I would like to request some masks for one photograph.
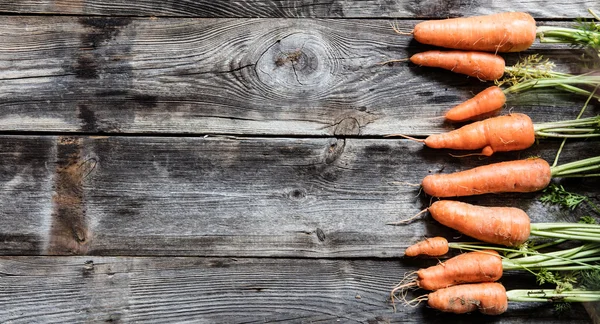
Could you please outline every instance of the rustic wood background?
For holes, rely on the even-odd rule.
[[[586,8],[597,6],[596,0],[563,2],[468,0],[276,1],[29,0],[0,2],[0,322],[231,322],[460,323],[591,323],[600,306],[578,304],[559,317],[550,305],[510,303],[510,310],[500,317],[443,315],[426,307],[391,309],[387,292],[407,272],[438,262],[434,259],[402,259],[403,249],[426,236],[443,235],[457,241],[466,239],[427,218],[404,227],[389,227],[385,223],[414,215],[430,201],[413,186],[429,173],[454,171],[488,163],[537,155],[552,161],[560,142],[545,139],[524,152],[500,154],[491,158],[451,158],[448,151],[431,151],[414,142],[384,136],[393,132],[421,136],[454,128],[436,118],[449,108],[489,85],[480,81],[410,64],[379,65],[385,60],[404,57],[428,48],[391,31],[393,21],[408,32],[419,20],[512,11],[528,11],[542,24],[568,25],[576,17],[587,16]],[[586,99],[548,91],[531,92],[509,99],[509,109],[530,114],[535,122],[574,118]],[[537,194],[470,197],[463,201],[485,205],[510,205],[525,209],[535,222],[574,220],[593,211],[586,205],[573,212],[540,203]],[[541,53],[555,61],[559,70],[578,72],[580,52],[564,45],[535,44],[529,52],[504,56],[510,65],[526,54]],[[599,155],[598,141],[569,141],[560,162]],[[567,188],[600,201],[599,180],[579,179],[560,182]],[[510,289],[536,285],[529,275],[509,273],[501,281]],[[592,103],[586,115],[600,114],[600,105]]]

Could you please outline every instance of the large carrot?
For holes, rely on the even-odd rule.
[[[600,116],[573,120],[534,124],[526,114],[515,113],[510,115],[493,117],[466,125],[458,129],[449,132],[430,135],[424,140],[413,139],[422,142],[428,147],[438,149],[447,149],[470,150],[482,149],[480,155],[489,156],[496,152],[522,150],[531,146],[537,138],[584,138],[600,136]]]
[[[440,264],[426,268],[418,270],[415,278],[409,278],[409,283],[401,283],[392,290],[392,296],[396,291],[413,287],[417,287],[428,290],[435,290],[463,283],[486,282],[492,282],[497,280],[502,277],[503,269],[502,260],[497,252],[493,250],[486,250],[460,254]]]
[[[504,313],[508,307],[508,301],[505,288],[502,284],[493,282],[487,282],[487,283],[467,284],[440,289],[427,295],[427,301],[429,306],[438,310],[445,312],[460,314],[472,312],[478,310],[482,313],[488,315],[498,315]]]
[[[394,225],[407,224],[428,210],[435,220],[444,225],[483,242],[513,247],[518,247],[529,239],[530,235],[542,237],[594,242],[600,243],[600,224],[567,223],[563,222],[553,223],[531,223],[528,215],[523,210],[513,207],[490,207],[478,206],[462,202],[449,200],[441,200],[435,202],[427,209],[408,219],[398,222],[387,224]],[[449,248],[466,249],[465,243],[449,243],[444,237],[435,237],[417,243],[406,249],[405,256],[425,255],[432,256],[441,256],[447,253]]]
[[[548,186],[552,177],[567,177],[600,176],[598,173],[589,173],[600,169],[600,156],[557,166],[550,167],[545,160],[538,158],[503,162],[486,165],[467,170],[449,174],[435,174],[426,176],[422,182],[422,188],[429,195],[437,197],[452,197],[477,195],[491,193],[514,192],[532,192],[540,190]]]
[[[411,34],[417,41],[426,44],[455,49],[497,52],[516,52],[528,49],[533,43],[537,37],[541,42],[554,43],[568,43],[590,48],[597,52],[600,42],[600,16],[596,15],[592,10],[588,10],[596,21],[583,24],[579,23],[575,28],[567,27],[544,26],[536,27],[535,19],[525,12],[507,12],[488,15],[425,21],[416,25],[411,33],[402,32],[395,27],[395,31],[400,34]]]
[[[498,52],[518,52],[528,49],[536,39],[536,22],[529,14],[521,12],[505,12],[491,15],[425,21],[416,25],[412,33],[414,38],[420,43],[455,49]]]
[[[446,226],[454,229],[464,234],[488,243],[498,244],[508,246],[517,246],[525,242],[530,237],[530,218],[524,211],[518,208],[510,207],[488,207],[478,206],[456,201],[444,200],[434,202],[428,209],[433,219]]]
[[[492,282],[490,283],[480,283],[459,285],[441,289],[406,302],[406,304],[414,306],[426,300],[429,306],[440,311],[461,314],[477,311],[487,315],[499,315],[507,311],[509,301],[514,302],[591,302],[600,300],[600,291],[592,291],[580,289],[561,291],[554,289],[519,289],[506,291],[505,287],[499,283]]]
[[[483,149],[481,155],[490,156],[495,152],[521,150],[529,147],[535,143],[535,132],[534,125],[530,118],[524,114],[516,113],[510,115],[491,118],[466,125],[460,128],[446,133],[430,135],[424,140],[424,144],[431,148],[442,149],[440,148],[467,150]]]
[[[517,52],[527,50],[539,36],[540,42],[577,44],[597,49],[600,37],[600,25],[596,22],[588,24],[581,24],[576,28],[548,26],[537,27],[534,18],[529,14],[522,12],[505,12],[488,15],[426,21],[416,24],[411,34],[420,43],[455,49],[497,52]],[[590,12],[595,19],[600,20],[598,16],[590,10]]]
[[[451,197],[476,195],[490,193],[513,192],[532,192],[540,190],[544,188],[550,183],[551,175],[551,170],[549,165],[545,160],[538,158],[532,159],[503,162],[477,167],[469,170],[448,174],[435,174],[426,176],[423,180],[422,185],[424,191],[429,195],[437,197]]]
[[[441,51],[433,50],[415,54],[410,57],[410,61],[415,64],[422,66],[442,68],[457,73],[475,77],[481,80],[495,80],[500,78],[504,75],[505,67],[505,60],[500,56],[489,53],[472,51],[468,52],[462,51]]]

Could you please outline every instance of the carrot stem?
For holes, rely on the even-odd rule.
[[[537,124],[534,125],[534,131],[537,137],[565,138],[575,138],[600,137],[600,116],[586,118],[563,121],[552,122]]]
[[[597,242],[600,242],[600,235],[596,233],[595,237],[593,236],[585,236],[582,232],[580,236],[573,232],[568,233],[552,232],[546,232],[536,231],[532,230],[530,233],[532,235],[548,237],[557,238],[568,239],[572,239],[576,238],[582,240]]]
[[[507,299],[514,302],[588,302],[600,300],[600,291],[589,291],[578,289],[564,291],[560,292],[550,289],[537,289],[533,290],[521,289],[512,290],[506,291]]]
[[[523,251],[515,249],[499,247],[492,247],[478,244],[468,243],[449,243],[449,247],[470,251],[493,250],[507,252],[512,252],[513,256],[503,256],[502,259],[503,270],[522,270],[524,269],[529,271],[543,269],[552,270],[565,269],[568,267],[582,269],[600,269],[600,266],[586,263],[587,262],[600,260],[600,244],[596,243],[587,243],[577,247],[559,251],[540,253],[533,250],[534,255],[530,255],[520,256],[528,252],[532,254],[532,251]]]
[[[537,27],[536,34],[541,43],[568,43],[585,47],[590,47],[594,49],[600,48],[600,24],[593,22],[589,22],[587,23],[583,22],[576,28],[549,26],[541,26]],[[590,12],[595,19],[598,18],[591,10]]]
[[[585,177],[600,176],[598,173],[592,174],[587,172],[600,169],[600,156],[596,156],[598,157],[594,157],[578,161],[572,162],[557,166],[550,167],[552,177]]]

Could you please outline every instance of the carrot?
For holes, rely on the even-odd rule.
[[[455,49],[497,52],[517,52],[526,50],[532,45],[536,38],[536,22],[529,14],[521,12],[506,12],[490,15],[425,21],[416,25],[412,33],[414,38],[420,43]]]
[[[530,235],[549,238],[596,242],[600,243],[600,224],[566,223],[562,222],[554,223],[531,223],[528,215],[522,209],[511,207],[486,207],[473,205],[463,202],[448,200],[435,201],[431,206],[412,217],[399,222],[387,223],[391,225],[401,225],[409,223],[424,213],[428,211],[435,220],[444,225],[483,242],[512,247],[516,247],[527,241]],[[468,247],[461,243],[448,243],[444,238],[436,237],[416,244],[408,248],[405,254],[409,256],[419,255],[419,247],[425,245],[422,255],[439,256],[446,254],[449,248],[464,249]]]
[[[460,128],[446,133],[430,135],[426,138],[424,142],[427,147],[438,149],[443,148],[467,150],[483,149],[481,155],[490,156],[495,152],[520,150],[525,149],[534,144],[535,140],[535,131],[533,123],[529,117],[524,114],[517,113],[509,115],[491,118],[466,125]]]
[[[468,196],[490,193],[513,192],[532,192],[540,190],[546,187],[550,182],[552,171],[549,165],[545,160],[538,158],[531,158],[531,159],[503,162],[477,167],[469,170],[448,174],[435,174],[426,176],[422,182],[423,190],[429,195],[437,197],[445,197]]]
[[[461,314],[477,311],[487,315],[499,315],[507,311],[509,301],[514,302],[536,302],[540,303],[555,302],[591,302],[600,300],[600,291],[587,290],[580,288],[570,290],[546,289],[518,289],[506,291],[502,284],[493,282],[487,282],[483,283],[466,284],[454,286],[437,290],[426,295],[418,297],[410,301],[406,301],[406,304],[415,306],[426,300],[429,306],[440,311]]]
[[[504,313],[508,307],[508,300],[505,288],[502,284],[493,282],[487,282],[485,283],[467,284],[450,287],[438,290],[427,295],[428,305],[433,308],[445,312],[449,312],[459,314],[468,313],[478,310],[482,313],[488,315],[498,315]]]
[[[445,254],[449,251],[448,241],[442,237],[435,237],[424,240],[408,247],[405,251],[405,255],[411,257],[420,255],[437,256],[441,256]]]
[[[463,283],[486,282],[492,282],[497,280],[502,276],[503,270],[502,260],[497,252],[493,250],[485,250],[460,254],[444,262],[437,265],[422,269],[416,272],[416,277],[407,283],[401,283],[392,290],[392,296],[396,291],[415,286],[427,290],[435,290]]]
[[[464,74],[469,76],[476,77],[481,80],[495,80],[500,78],[504,75],[505,63],[504,59],[497,55],[489,53],[472,51],[471,52],[457,51],[441,51],[433,50],[415,54],[410,57],[410,61],[415,64],[422,66],[442,68],[457,73]]]
[[[477,167],[472,169],[449,174],[436,174],[426,176],[422,182],[422,188],[428,195],[439,197],[451,197],[476,195],[490,193],[515,192],[532,192],[540,190],[548,186],[551,177],[599,177],[600,163],[600,156],[589,158],[550,167],[547,162],[539,158],[503,162]]]
[[[535,143],[536,138],[585,138],[600,137],[600,116],[571,120],[534,124],[528,116],[520,113],[516,113],[508,115],[490,118],[469,124],[449,132],[431,135],[424,139],[419,139],[401,134],[393,134],[387,136],[399,136],[423,143],[429,148],[440,149],[447,149],[470,150],[482,149],[481,153],[470,154],[489,156],[496,152],[520,150],[528,148]]]
[[[456,230],[466,235],[480,240],[484,242],[508,246],[518,246],[525,242],[530,236],[530,218],[524,211],[518,208],[510,207],[483,207],[457,201],[445,200],[441,200],[433,203],[428,209],[433,218],[441,224]]]
[[[500,87],[496,86],[490,86],[472,98],[454,107],[445,113],[445,118],[448,120],[454,122],[462,122],[470,120],[477,120],[496,115],[498,114],[506,102],[506,96]]]

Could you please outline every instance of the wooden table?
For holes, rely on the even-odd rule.
[[[384,224],[410,216],[425,208],[430,200],[415,187],[426,174],[459,170],[488,163],[537,155],[552,161],[560,142],[545,140],[525,151],[486,158],[451,158],[448,151],[433,151],[411,141],[383,136],[392,132],[420,136],[454,128],[436,117],[489,84],[441,71],[407,64],[379,65],[384,60],[403,57],[429,48],[391,31],[392,21],[407,32],[421,19],[523,10],[534,15],[540,24],[568,24],[574,17],[587,16],[586,8],[597,5],[597,1],[542,2],[530,0],[482,1],[281,1],[25,0],[0,3],[0,322],[161,322],[250,323],[254,322],[467,323],[590,323],[590,316],[579,303],[560,318],[549,304],[511,304],[508,312],[500,317],[444,315],[426,307],[400,307],[394,312],[387,298],[390,290],[406,273],[439,262],[435,259],[401,259],[405,247],[427,236],[442,235],[455,240],[466,239],[426,217],[403,228]],[[586,99],[549,91],[534,91],[509,99],[509,109],[529,114],[537,122],[574,118]],[[540,203],[537,194],[478,196],[463,200],[483,205],[510,205],[526,209],[534,222],[573,221],[593,211],[585,204],[574,212]],[[558,70],[577,71],[577,52],[564,45],[535,44],[527,53],[504,55],[510,65],[529,53],[541,53],[556,61]],[[598,141],[570,141],[561,158],[562,162],[599,154]],[[561,184],[598,202],[598,180],[569,180]],[[507,273],[502,280],[507,288],[532,287],[536,281],[525,274]],[[599,105],[593,103],[587,114],[597,114]]]

